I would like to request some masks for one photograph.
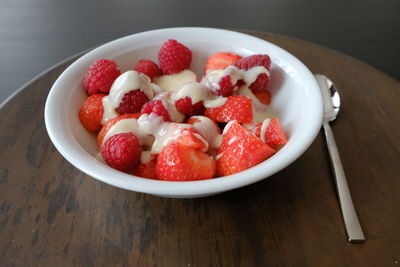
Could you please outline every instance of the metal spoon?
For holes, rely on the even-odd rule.
[[[322,92],[324,105],[324,111],[323,126],[326,138],[331,161],[333,168],[338,197],[347,234],[348,242],[364,242],[365,238],[355,211],[353,203],[348,186],[337,147],[329,122],[335,120],[339,112],[340,106],[340,98],[337,90],[332,81],[325,76],[320,74],[316,74],[315,77]]]

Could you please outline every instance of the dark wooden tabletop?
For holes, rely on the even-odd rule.
[[[270,178],[246,187],[210,197],[195,199],[171,199],[127,191],[110,186],[85,175],[65,161],[51,143],[46,133],[43,116],[44,103],[50,87],[57,77],[72,61],[66,62],[52,69],[28,85],[0,109],[0,266],[398,266],[400,259],[400,193],[400,83],[383,73],[355,59],[325,48],[302,41],[277,35],[255,34],[290,51],[305,63],[313,72],[326,74],[335,82],[340,91],[343,107],[333,128],[357,212],[367,238],[367,242],[360,244],[347,243],[337,199],[329,160],[322,132],[307,151],[295,162]]]
[[[313,42],[342,52],[357,58],[400,80],[400,15],[400,0],[331,1],[311,0],[231,0],[227,1],[205,0],[198,1],[176,0],[147,0],[138,1],[120,0],[116,1],[104,0],[56,0],[0,0],[0,103],[9,95],[33,77],[63,59],[117,38],[138,32],[159,28],[183,26],[202,26],[224,28],[246,29],[281,34]]]

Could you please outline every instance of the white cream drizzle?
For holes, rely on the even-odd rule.
[[[145,93],[149,99],[152,99],[154,95],[153,90],[151,85],[151,81],[149,77],[141,73],[134,71],[126,71],[117,78],[112,85],[108,96],[103,97],[102,101],[104,110],[102,120],[102,125],[110,119],[118,116],[118,114],[115,110],[120,104],[122,100],[124,95],[130,91],[139,89]]]
[[[202,135],[209,145],[211,149],[215,149],[219,148],[220,144],[221,144],[222,136],[218,127],[212,120],[207,117],[203,116],[192,116],[191,118],[195,119],[197,121],[193,123],[193,128]]]
[[[145,150],[143,151],[142,151],[140,159],[141,164],[146,164],[148,163],[156,157],[152,155],[150,150]]]
[[[260,133],[260,137],[263,142],[266,142],[265,138],[265,134],[268,127],[271,121],[271,120],[272,119],[269,118],[265,119],[262,123]]]
[[[185,83],[192,82],[196,82],[197,78],[196,74],[190,70],[185,70],[181,72],[176,74],[169,75],[165,75],[161,76],[156,80],[156,84],[164,90],[168,92],[174,92],[181,88]]]
[[[114,124],[107,132],[103,140],[103,145],[107,140],[107,139],[114,135],[121,133],[126,133],[130,132],[134,134],[138,139],[141,146],[151,146],[154,140],[154,137],[146,133],[140,129],[138,122],[138,120],[134,118],[129,118],[127,119],[123,119]]]

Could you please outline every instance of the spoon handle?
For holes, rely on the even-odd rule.
[[[338,197],[346,230],[348,238],[348,242],[364,242],[365,238],[362,230],[356,213],[354,207],[344,172],[335,140],[330,126],[328,122],[324,122],[323,126],[326,138],[332,166],[333,168]]]

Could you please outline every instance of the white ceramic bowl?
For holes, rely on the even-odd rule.
[[[322,98],[317,84],[311,72],[295,57],[283,49],[263,40],[244,34],[225,30],[208,28],[169,28],[135,34],[107,43],[89,52],[77,60],[66,69],[55,82],[49,93],[45,108],[45,122],[48,133],[53,143],[61,154],[76,167],[87,174],[101,181],[124,189],[168,197],[185,198],[200,197],[219,193],[254,183],[272,175],[295,161],[310,145],[318,133],[321,126],[323,113]],[[113,169],[96,159],[98,150],[96,137],[85,130],[80,123],[77,115],[78,111],[86,96],[82,87],[82,80],[85,72],[91,63],[97,59],[106,58],[115,60],[123,71],[133,68],[134,64],[141,59],[150,59],[157,62],[157,52],[163,42],[169,39],[175,39],[189,47],[193,53],[192,69],[196,71],[200,77],[206,59],[215,52],[231,51],[244,56],[261,53],[270,55],[272,62],[270,91],[272,95],[272,107],[289,136],[289,142],[271,158],[245,171],[229,176],[207,180],[184,182],[172,182],[147,179],[129,175]]]

